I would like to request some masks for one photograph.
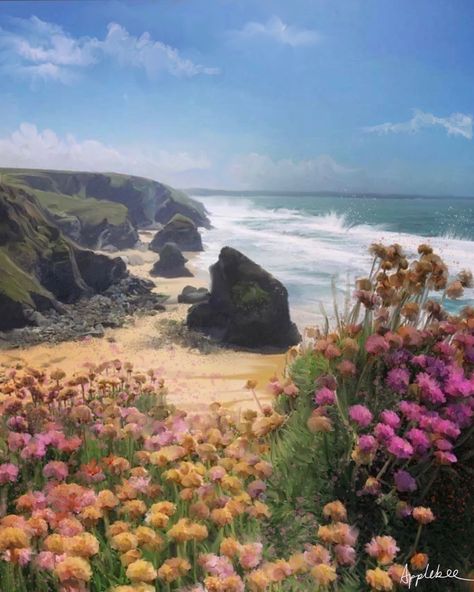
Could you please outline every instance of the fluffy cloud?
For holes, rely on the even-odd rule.
[[[145,150],[141,148],[124,148],[109,146],[95,139],[78,140],[72,135],[61,137],[51,130],[47,129],[40,131],[34,124],[23,123],[10,136],[0,137],[0,166],[7,167],[44,168],[74,170],[105,171],[139,175],[178,184],[182,175],[187,176],[190,172],[210,169],[211,163],[205,154],[192,155],[187,152],[171,152],[164,150]]]
[[[37,80],[52,80],[69,83],[75,79],[82,70],[105,59],[110,59],[122,65],[143,70],[150,78],[154,78],[162,71],[178,77],[192,77],[198,75],[218,75],[218,69],[204,66],[182,57],[177,49],[153,39],[147,31],[138,37],[132,35],[122,26],[116,23],[109,23],[104,39],[92,37],[73,37],[56,24],[46,22],[34,16],[27,20],[17,18],[15,31],[7,31],[0,28],[0,49],[4,51],[3,69],[9,73]]]
[[[277,190],[299,190],[303,191],[320,190],[338,190],[342,191],[359,189],[363,186],[367,187],[367,180],[363,171],[345,166],[337,162],[330,155],[320,155],[314,158],[305,160],[297,160],[287,159],[275,160],[267,155],[253,153],[239,157],[232,163],[230,172],[236,183],[246,188]]]
[[[454,113],[447,117],[437,117],[431,113],[427,113],[419,110],[415,110],[412,118],[406,122],[394,123],[389,122],[364,128],[365,133],[375,133],[381,135],[391,133],[416,133],[422,129],[432,127],[440,127],[445,129],[448,135],[461,136],[469,140],[473,138],[473,116],[461,113]]]
[[[303,29],[284,23],[278,16],[273,16],[266,23],[254,22],[249,22],[241,29],[232,33],[234,38],[245,40],[255,38],[265,38],[284,45],[288,45],[293,47],[313,45],[321,40],[320,34],[316,30]]]

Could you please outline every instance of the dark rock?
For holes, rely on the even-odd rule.
[[[127,278],[126,266],[120,258],[113,258],[82,249],[62,234],[48,213],[40,205],[34,196],[20,189],[0,184],[0,331],[32,324],[36,322],[32,314],[35,310],[43,314],[47,311],[64,312],[64,307],[59,303],[71,304],[86,296],[105,291],[111,286]]]
[[[302,339],[290,317],[287,291],[283,284],[262,268],[237,250],[225,246],[221,251],[218,260],[210,269],[212,286],[209,301],[194,305],[188,310],[187,323],[189,328],[202,331],[211,337],[222,342],[248,348],[262,348],[269,347],[283,349],[298,343]]]
[[[198,288],[191,286],[185,286],[182,291],[178,296],[178,303],[195,304],[203,302],[208,301],[210,297],[210,294],[207,288]]]
[[[182,251],[202,251],[203,249],[201,237],[194,222],[190,219],[177,213],[162,229],[160,229],[155,235],[149,246],[150,250],[157,252],[167,243],[175,243]]]
[[[176,244],[172,243],[167,243],[160,249],[159,254],[160,258],[154,265],[150,273],[151,275],[169,278],[182,277],[191,277],[193,274],[186,268],[185,264],[187,260],[182,253]]]

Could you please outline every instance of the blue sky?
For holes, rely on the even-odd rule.
[[[474,98],[474,3],[470,0],[274,0],[163,0],[126,2],[85,0],[57,2],[1,2],[0,22],[0,165],[119,171],[145,175],[183,187],[196,186],[238,188],[369,191],[474,195],[474,151],[473,128]]]

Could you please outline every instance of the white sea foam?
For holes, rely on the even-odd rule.
[[[390,225],[352,224],[347,215],[332,211],[317,215],[308,215],[296,209],[282,208],[274,209],[266,208],[247,199],[216,196],[211,198],[201,198],[209,212],[213,228],[202,233],[206,250],[197,259],[197,265],[207,267],[215,261],[220,250],[225,245],[232,246],[240,250],[279,278],[288,288],[294,317],[302,324],[316,322],[320,317],[320,301],[330,310],[332,306],[331,280],[334,279],[342,300],[348,281],[367,272],[371,259],[368,253],[368,247],[372,242],[400,243],[408,253],[415,253],[419,242],[427,242],[443,257],[453,271],[468,268],[474,269],[474,242],[450,235],[429,237],[390,230]]]

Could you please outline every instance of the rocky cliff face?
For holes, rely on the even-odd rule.
[[[209,222],[204,207],[198,202],[190,198],[184,193],[158,182],[134,176],[114,174],[40,170],[0,169],[0,176],[3,182],[22,188],[34,194],[42,205],[51,213],[65,234],[83,246],[90,248],[116,247],[120,249],[132,247],[138,240],[137,229],[158,224],[166,224],[175,214],[181,214],[192,220],[196,226],[209,227]]]
[[[211,291],[209,300],[191,307],[188,313],[187,320],[188,327],[199,330],[222,342],[243,347],[258,349],[268,347],[284,349],[299,342],[301,337],[290,317],[287,291],[283,284],[265,270],[238,251],[229,247],[224,247],[221,251],[217,262],[210,267],[211,279]]]
[[[110,258],[78,247],[62,234],[47,211],[43,209],[35,197],[23,190],[0,184],[0,311],[0,330],[24,326],[31,322],[34,311],[44,311],[52,308],[61,309],[61,303],[75,302],[82,296],[101,292],[128,275],[123,261],[119,258]]]

